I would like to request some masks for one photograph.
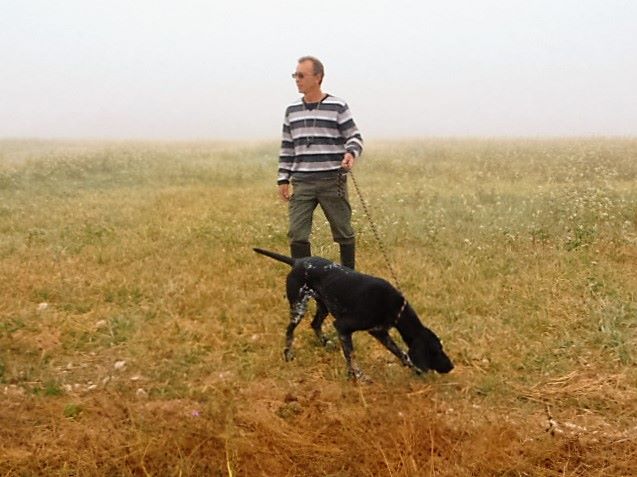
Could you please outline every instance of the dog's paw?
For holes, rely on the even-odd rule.
[[[334,341],[328,338],[326,338],[324,345],[324,347],[330,351],[334,351],[338,349],[337,343]]]
[[[324,335],[320,336],[318,339],[320,346],[324,347],[330,350],[332,350],[336,348],[336,344],[335,342]]]
[[[283,351],[285,361],[288,362],[292,361],[294,358],[294,354],[292,350],[287,348]]]
[[[317,334],[316,337],[317,341],[319,346],[326,346],[327,339],[324,335],[320,334],[322,335]]]
[[[369,377],[359,369],[350,369],[348,372],[348,377],[349,379],[358,383],[370,384],[372,381],[370,377]]]

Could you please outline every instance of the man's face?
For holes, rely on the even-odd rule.
[[[297,67],[295,73],[295,80],[299,93],[305,94],[310,91],[320,88],[320,76],[314,74],[313,63],[310,61],[304,61],[296,65]]]

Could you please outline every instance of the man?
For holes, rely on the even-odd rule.
[[[355,269],[355,235],[351,223],[351,209],[348,199],[346,173],[352,169],[356,160],[362,153],[363,141],[345,101],[322,91],[321,86],[324,75],[324,67],[318,59],[310,56],[299,58],[296,70],[293,74],[298,90],[304,96],[286,108],[283,130],[277,182],[281,199],[289,204],[289,237],[292,258],[311,256],[310,237],[314,210],[319,204],[329,222],[334,241],[339,244],[341,263],[345,266]]]

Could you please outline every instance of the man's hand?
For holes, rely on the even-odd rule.
[[[345,154],[343,159],[341,165],[342,168],[348,171],[352,169],[354,165],[355,159],[354,155],[349,152],[345,153]]]
[[[278,194],[282,201],[286,202],[290,200],[290,191],[289,184],[280,184],[278,187]]]

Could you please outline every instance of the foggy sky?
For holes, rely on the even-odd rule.
[[[425,136],[500,136],[637,135],[637,2],[626,0],[493,0],[419,1],[397,0],[256,1],[72,0],[0,0],[0,137],[198,139],[279,139],[285,106],[299,96],[291,76],[299,56],[311,54],[322,59],[327,70],[323,90],[347,100],[365,139]]]

